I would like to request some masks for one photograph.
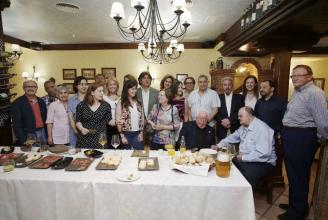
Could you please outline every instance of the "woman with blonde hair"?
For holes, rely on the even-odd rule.
[[[108,140],[111,140],[112,136],[116,134],[119,134],[117,129],[116,116],[116,111],[117,105],[120,99],[120,98],[119,94],[118,96],[119,84],[116,78],[112,77],[108,79],[107,84],[107,91],[108,91],[107,95],[105,95],[103,96],[103,100],[109,104],[110,104],[111,108],[112,119],[111,120],[109,123],[108,129],[107,130],[107,134]]]

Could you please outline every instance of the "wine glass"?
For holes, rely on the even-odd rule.
[[[115,149],[115,153],[117,148],[120,144],[120,142],[119,135],[113,135],[111,140],[111,144]]]
[[[26,146],[28,151],[31,151],[32,150],[32,146],[36,143],[36,135],[33,133],[29,133],[28,135],[27,133],[27,138],[25,142]]]
[[[235,145],[229,144],[227,144],[226,147],[228,154],[229,154],[231,163],[232,163],[232,159],[236,156],[236,152]]]
[[[98,141],[101,146],[102,144],[102,149],[105,149],[105,146],[107,142],[107,136],[105,132],[99,134],[99,138]]]

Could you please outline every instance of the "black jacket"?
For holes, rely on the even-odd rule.
[[[179,135],[179,138],[176,144],[177,149],[180,145],[181,137],[184,136],[185,138],[186,146],[188,149],[205,147],[208,148],[215,144],[215,133],[214,129],[210,126],[208,125],[204,128],[207,135],[206,140],[204,140],[205,144],[204,146],[196,146],[197,128],[197,126],[196,121],[190,121],[184,123]]]
[[[36,129],[35,124],[35,119],[32,108],[26,96],[24,95],[20,97],[19,97],[12,103],[11,107],[11,111],[14,131],[16,136],[18,140],[18,144],[23,144],[26,140],[28,132],[29,133],[34,133]],[[45,102],[40,98],[36,97],[40,108],[41,115],[44,125],[46,125],[47,109]]]
[[[225,95],[220,93],[219,97],[221,102],[221,106],[219,111],[217,115],[216,114],[217,128],[217,136],[219,140],[220,140],[226,137],[228,129],[224,128],[221,124],[221,120],[227,118],[230,120],[231,124],[230,132],[232,133],[239,128],[240,124],[238,118],[238,112],[240,108],[245,106],[244,98],[245,97],[239,94],[233,94],[232,97],[230,115],[230,117],[228,117],[227,106],[226,107]]]

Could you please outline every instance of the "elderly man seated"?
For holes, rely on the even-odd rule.
[[[228,144],[240,143],[239,148],[239,153],[233,161],[236,166],[251,185],[252,185],[253,191],[255,187],[258,180],[269,173],[273,171],[275,165],[276,157],[273,138],[274,132],[271,128],[262,121],[255,117],[253,109],[249,107],[244,107],[239,110],[238,114],[238,118],[241,124],[240,128],[233,133],[222,140],[218,145],[218,147],[223,147]]]
[[[211,145],[215,144],[215,133],[214,129],[210,126],[208,124],[208,113],[205,111],[199,111],[196,117],[196,121],[191,121],[184,123],[179,135],[179,138],[176,145],[178,148],[180,145],[181,137],[184,136],[186,144],[187,149],[198,148],[209,148],[212,146]]]

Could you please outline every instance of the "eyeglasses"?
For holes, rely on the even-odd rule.
[[[301,75],[291,75],[290,77],[291,79],[296,78],[297,78],[301,77],[306,76],[311,74],[303,74]]]
[[[195,84],[192,82],[185,82],[185,84]]]
[[[37,88],[37,86],[24,86],[24,88]]]

